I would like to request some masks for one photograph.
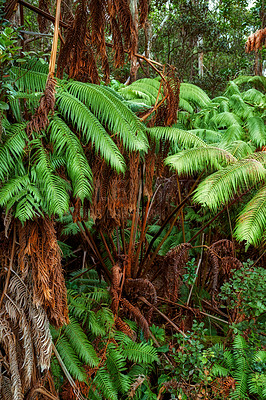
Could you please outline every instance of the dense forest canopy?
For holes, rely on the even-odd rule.
[[[160,1],[146,0],[0,0],[0,394],[2,400],[89,400],[237,399],[266,400],[266,271],[265,267],[266,211],[266,78],[265,73],[266,17],[264,0],[164,0]]]

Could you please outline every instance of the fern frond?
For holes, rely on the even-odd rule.
[[[47,74],[26,69],[23,68],[13,67],[10,70],[10,74],[15,81],[15,84],[19,91],[24,92],[32,92],[30,93],[38,92],[42,92],[44,91],[47,79]]]
[[[66,167],[73,186],[73,195],[81,199],[82,201],[86,198],[90,199],[92,191],[92,173],[89,165],[79,141],[75,134],[70,129],[62,120],[56,116],[54,116],[49,126],[50,134],[50,139],[54,146],[54,151],[59,154],[64,154],[66,161]]]
[[[221,113],[220,113],[211,118],[210,123],[214,125],[215,127],[219,128],[223,128],[228,127],[232,125],[241,125],[242,123],[241,119],[235,114],[230,112],[223,112]]]
[[[266,77],[260,76],[239,76],[238,78],[234,79],[234,83],[239,86],[247,83],[251,84],[255,87],[259,89],[266,90]]]
[[[125,168],[125,163],[123,158],[117,147],[102,125],[92,112],[78,99],[69,93],[61,92],[57,94],[57,105],[60,113],[72,123],[82,134],[85,140],[85,143],[91,142],[95,147],[96,152],[99,152],[104,159],[118,172],[124,172]]]
[[[245,133],[245,132],[241,125],[237,124],[232,124],[234,125],[230,125],[222,134],[222,141],[228,143],[232,142],[233,141],[242,139]]]
[[[6,137],[2,139],[4,143],[0,145],[0,180],[3,181],[8,177],[9,177],[13,169],[17,164],[22,157],[24,152],[24,148],[26,147],[27,136],[25,130],[25,124],[14,124],[9,127]]]
[[[206,143],[201,139],[190,131],[187,131],[176,128],[170,127],[155,127],[151,128],[147,128],[148,135],[149,133],[151,137],[151,138],[158,143],[159,141],[163,140],[167,140],[173,143],[174,144],[180,143],[181,145],[185,147],[206,146]]]
[[[63,334],[59,339],[56,344],[56,347],[67,369],[74,378],[80,381],[86,381],[87,377],[87,376],[77,355],[67,339]]]
[[[184,150],[176,154],[170,156],[165,159],[165,164],[171,167],[176,170],[178,174],[183,174],[190,175],[202,171],[206,169],[216,170],[237,160],[235,157],[227,151],[217,147],[205,146],[207,147],[202,147]]]
[[[229,105],[235,114],[239,116],[240,118],[244,120],[248,118],[253,112],[252,113],[252,108],[245,103],[240,94],[235,94],[231,96],[229,101]]]
[[[113,378],[114,385],[117,390],[118,391],[124,394],[128,392],[130,388],[130,384],[131,382],[130,377],[126,374],[121,373],[126,370],[126,361],[125,357],[121,353],[119,347],[118,348],[112,343],[108,344],[107,354],[106,365],[108,370]]]
[[[191,104],[192,103],[195,107],[199,108],[203,108],[210,104],[211,101],[209,97],[202,89],[195,85],[188,83],[181,83],[180,86],[180,99],[184,99],[185,100]]]
[[[157,353],[155,348],[148,344],[144,342],[138,343],[131,341],[129,342],[124,344],[123,353],[128,359],[129,360],[138,363],[142,364],[143,363],[145,364],[152,363],[159,360],[158,357]]]
[[[179,109],[181,109],[190,113],[191,115],[194,111],[194,109],[193,108],[188,101],[183,98],[180,98],[179,105]]]
[[[258,90],[253,88],[248,90],[242,94],[243,100],[249,102],[253,104],[263,104],[265,100],[265,96],[259,91]]]
[[[251,139],[254,144],[259,147],[265,146],[266,142],[266,131],[264,122],[262,118],[258,116],[255,116],[248,119],[247,122],[248,131]]]
[[[214,364],[211,371],[213,372],[211,373],[215,376],[225,377],[229,375],[229,370],[226,368],[220,365],[216,364]]]
[[[87,337],[80,325],[73,316],[70,316],[70,323],[65,327],[63,331],[79,358],[81,360],[87,365],[94,367],[99,364],[99,360],[94,348],[90,342],[89,342]]]
[[[147,150],[147,142],[144,136],[144,126],[132,111],[110,91],[103,87],[91,84],[87,84],[79,82],[72,82],[67,85],[67,90],[73,95],[74,95],[88,107],[104,126],[106,126],[112,133],[117,134],[120,139],[122,140],[124,147],[130,151]]]
[[[105,398],[111,400],[118,400],[117,393],[117,392],[114,386],[114,382],[112,381],[111,377],[104,367],[100,367],[97,371],[95,378],[93,382],[96,386],[100,393],[102,393]]]
[[[52,169],[48,153],[46,152],[39,138],[32,141],[32,149],[35,151],[33,157],[34,168],[36,171],[36,175],[38,179],[38,183],[41,194],[42,193],[47,212],[49,214],[56,214],[61,216],[68,210],[69,202],[69,196],[67,192],[65,182],[59,176],[55,175]]]
[[[205,205],[214,210],[218,208],[222,204],[226,204],[235,194],[239,194],[251,187],[261,182],[265,177],[265,170],[262,165],[258,161],[250,159],[243,159],[245,160],[240,160],[214,173],[201,182],[196,190],[196,194],[194,196],[194,200],[198,203]]]
[[[235,157],[239,159],[249,156],[248,155],[253,153],[255,149],[250,143],[240,140],[236,140],[231,142],[227,142],[224,144],[221,142],[219,145],[219,147],[223,148],[229,152]]]
[[[196,135],[206,142],[209,143],[214,143],[219,142],[222,138],[221,132],[216,131],[207,129],[201,129],[197,128],[199,129],[195,129],[188,131]]]
[[[258,245],[261,241],[265,232],[266,228],[266,185],[264,185],[257,193],[248,203],[239,217],[237,221],[235,232],[236,238],[240,241],[245,241],[249,244]]]
[[[224,93],[224,96],[229,97],[230,97],[236,94],[239,95],[240,95],[240,91],[235,80],[234,81],[230,81],[228,84],[226,89]]]

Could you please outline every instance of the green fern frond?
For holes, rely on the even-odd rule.
[[[201,139],[190,131],[185,131],[177,128],[171,127],[154,127],[152,128],[147,128],[148,133],[154,141],[158,142],[162,140],[167,140],[174,144],[181,143],[185,147],[206,146],[206,143]]]
[[[234,124],[230,126],[222,133],[222,141],[228,143],[232,142],[233,141],[242,139],[245,133],[245,132],[241,125],[237,124]]]
[[[107,354],[106,365],[108,370],[113,378],[115,388],[122,393],[127,393],[130,388],[130,381],[131,383],[130,377],[126,374],[121,373],[126,370],[126,359],[121,353],[120,349],[112,343],[109,343],[107,350]]]
[[[150,106],[154,105],[156,101],[160,87],[160,82],[154,79],[144,78],[136,81],[131,84],[131,85],[123,87],[119,89],[119,93],[125,98],[129,100],[134,98],[143,99],[144,103]],[[160,93],[158,100],[162,100],[162,94]]]
[[[85,143],[91,142],[94,146],[97,153],[99,152],[102,157],[118,172],[124,172],[125,168],[125,163],[123,158],[117,147],[102,125],[92,112],[79,100],[74,96],[69,93],[61,92],[57,94],[57,105],[60,113],[72,123],[81,133],[85,140]]]
[[[215,126],[217,128],[226,128],[232,125],[241,125],[242,123],[241,119],[235,114],[230,112],[224,112],[220,113],[211,118],[210,123],[211,124]]]
[[[195,129],[188,131],[196,135],[206,142],[207,143],[214,143],[219,142],[222,138],[221,132],[216,131],[207,129],[201,129],[197,128],[199,129]]]
[[[211,101],[209,97],[202,89],[195,85],[188,83],[181,83],[180,86],[180,99],[184,99],[185,100],[190,104],[192,103],[195,107],[199,108],[203,108],[209,105]]]
[[[258,116],[255,116],[248,119],[247,122],[248,131],[251,139],[254,144],[259,147],[265,146],[266,142],[266,131],[264,122],[262,118]]]
[[[235,114],[239,116],[241,119],[245,120],[252,115],[253,112],[251,107],[246,104],[242,98],[240,94],[235,94],[231,96],[229,100],[229,105]]]
[[[258,351],[257,351],[254,355],[252,359],[252,362],[266,362],[266,350],[260,350]]]
[[[265,96],[258,90],[253,88],[248,90],[242,94],[243,100],[249,102],[253,104],[259,104],[264,103],[265,99]]]
[[[81,361],[82,361],[87,365],[94,367],[99,364],[99,360],[97,355],[92,344],[88,340],[86,335],[79,324],[72,315],[70,317],[70,323],[65,327],[63,331]]]
[[[91,170],[80,143],[77,137],[63,121],[59,117],[54,116],[49,126],[50,134],[50,139],[54,146],[54,151],[65,156],[67,171],[73,186],[73,196],[80,198],[82,201],[86,198],[90,199],[92,191],[92,174]]]
[[[228,84],[226,89],[224,93],[224,96],[228,97],[228,98],[236,94],[239,95],[240,95],[240,91],[235,80],[234,81],[230,81]]]
[[[56,214],[61,216],[68,210],[69,204],[69,196],[66,189],[65,181],[58,176],[54,174],[50,161],[49,156],[39,139],[32,140],[32,148],[34,152],[33,159],[32,159],[36,173],[39,189],[43,196],[44,202],[48,214]]]
[[[31,184],[28,174],[23,176],[18,176],[14,178],[9,179],[0,189],[0,206],[6,206],[8,202]]]
[[[222,148],[223,148],[229,152],[235,157],[238,159],[244,158],[253,153],[255,149],[250,143],[240,140],[235,140],[235,141],[223,143],[222,142],[218,145]]]
[[[96,386],[99,391],[99,392],[103,394],[104,398],[111,400],[118,400],[117,393],[117,391],[114,385],[114,383],[110,375],[107,370],[103,367],[102,367],[97,370],[97,372],[95,378],[93,382]]]
[[[265,177],[265,170],[262,165],[258,161],[250,159],[243,159],[245,160],[240,160],[214,173],[201,182],[196,190],[194,197],[195,202],[206,205],[211,209],[215,210],[222,204],[226,204],[235,194],[239,194],[251,187],[261,182]]]
[[[211,371],[214,376],[216,376],[225,377],[229,375],[229,370],[226,368],[222,366],[215,363],[213,366]]]
[[[86,374],[78,357],[73,348],[66,337],[66,336],[62,335],[59,339],[56,344],[56,347],[67,369],[72,376],[76,379],[82,382],[82,381],[86,381],[87,377],[87,374]]]
[[[10,74],[13,79],[15,80],[15,84],[19,91],[24,92],[32,92],[30,93],[38,92],[42,92],[44,91],[47,79],[47,74],[45,73],[38,72],[27,69],[15,67],[10,68]]]
[[[192,114],[194,111],[193,107],[192,107],[188,101],[183,98],[180,98],[179,105],[179,109],[181,109],[188,112]]]
[[[262,76],[239,76],[238,78],[234,79],[234,83],[239,86],[243,84],[247,84],[248,83],[255,87],[259,89],[266,90],[266,77]]]
[[[130,151],[147,150],[147,142],[144,136],[144,126],[132,111],[110,91],[105,88],[95,85],[78,82],[70,82],[66,88],[71,94],[75,96],[87,106],[99,120],[104,125],[113,133],[118,135],[118,137],[122,140],[124,147]]]
[[[248,203],[239,217],[236,224],[235,235],[238,241],[245,241],[249,244],[258,245],[261,241],[265,232],[266,228],[266,185],[264,185],[257,193]]]
[[[21,190],[17,195],[13,197],[7,202],[6,207],[7,211],[15,205],[15,212],[14,216],[20,220],[23,224],[27,220],[33,219],[36,215],[43,216],[42,207],[42,197],[38,189],[34,186],[29,183],[24,190]]]
[[[144,342],[138,343],[131,341],[127,343],[124,343],[123,350],[123,354],[127,357],[129,361],[133,361],[133,362],[142,364],[142,363],[146,364],[155,362],[159,360],[158,357],[157,353],[155,348],[148,344]]]
[[[15,124],[11,126],[13,127],[9,127],[7,134],[4,139],[2,138],[3,142],[0,146],[0,180],[3,181],[8,177],[9,177],[12,171],[22,157],[25,151],[26,144],[27,138],[28,140],[25,130],[25,124]]]
[[[206,169],[216,170],[237,160],[232,154],[223,149],[217,147],[205,146],[207,147],[202,147],[184,150],[176,154],[170,156],[165,159],[165,164],[171,167],[176,170],[178,174],[183,174],[190,175],[195,173],[200,172]]]

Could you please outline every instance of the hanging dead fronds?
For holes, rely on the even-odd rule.
[[[47,31],[50,25],[50,22],[45,18],[39,14],[38,13],[37,19],[39,27],[39,31],[42,33],[48,32]],[[50,5],[50,0],[39,0],[39,8],[44,11],[48,13],[50,13],[50,9],[51,3]]]
[[[245,49],[246,53],[250,53],[252,51],[256,51],[256,52],[262,48],[264,45],[265,47],[266,39],[266,28],[258,30],[257,31],[249,36],[247,40],[245,45]]]
[[[18,4],[18,0],[8,0],[5,2],[4,11],[5,18],[9,20],[11,17],[13,13],[16,9]]]
[[[27,273],[21,272],[19,264],[19,247],[17,244],[19,240],[21,227],[15,222],[13,225],[13,240],[4,239],[1,243],[1,266],[2,266],[0,283],[3,296],[0,309],[0,349],[2,368],[0,372],[0,379],[3,383],[0,386],[0,398],[9,398],[19,400],[23,400],[25,395],[33,386],[36,388],[41,385],[41,373],[50,368],[50,360],[52,348],[52,341],[49,326],[49,321],[47,313],[40,304],[36,304],[33,293],[33,277],[32,268],[28,267]],[[26,263],[30,264],[29,258]],[[28,243],[26,239],[24,243]]]
[[[31,120],[27,125],[26,131],[29,135],[33,132],[40,132],[43,130],[45,130],[49,123],[48,118],[49,112],[53,112],[55,104],[55,91],[56,81],[49,73],[47,80],[46,86],[45,88],[44,95],[41,97],[39,106],[35,112]]]
[[[193,246],[189,243],[182,243],[169,251],[165,256],[157,256],[154,262],[154,267],[151,274],[151,280],[156,288],[157,292],[164,297],[170,300],[175,302],[179,295],[179,290],[182,284],[182,276],[186,270],[186,263],[188,262],[189,250]]]
[[[99,56],[101,61],[104,80],[108,82],[110,74],[109,64],[106,47],[106,32],[110,32],[112,36],[115,68],[123,66],[124,60],[124,53],[127,52],[131,58],[136,53],[137,45],[137,32],[132,19],[129,5],[127,0],[110,1],[104,0],[93,0],[89,1],[85,0],[79,0],[77,6],[74,18],[66,34],[65,42],[60,51],[58,62],[58,69],[57,76],[62,78],[64,70],[68,73],[70,78],[99,84],[99,77],[96,62]],[[147,9],[146,0],[142,0],[141,17],[142,24],[144,24],[147,16]],[[96,58],[93,54],[97,54]]]
[[[29,265],[31,269],[33,289],[33,301],[36,306],[42,306],[46,311],[50,321],[54,326],[59,327],[68,322],[67,297],[64,279],[62,271],[60,250],[58,245],[55,231],[54,224],[50,219],[46,218],[35,221],[28,221],[24,226],[20,228],[20,249],[18,257],[22,275],[29,271]]]
[[[216,294],[219,288],[231,275],[231,269],[238,269],[242,267],[242,263],[234,256],[234,243],[226,239],[222,239],[214,243],[209,247],[207,251],[209,263],[209,285],[210,283],[214,301],[215,292]]]

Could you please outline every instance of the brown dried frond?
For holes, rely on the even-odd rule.
[[[56,80],[49,73],[47,80],[44,95],[41,97],[39,106],[31,120],[27,125],[26,130],[29,135],[33,132],[39,132],[46,129],[49,122],[48,119],[49,112],[53,112],[55,104],[55,92]]]
[[[117,330],[124,333],[128,336],[133,339],[135,335],[134,333],[126,322],[125,322],[119,317],[117,317],[115,321],[115,326]]]
[[[149,1],[147,0],[139,0],[139,14],[140,12],[139,19],[139,25],[143,27],[147,19],[148,15]]]
[[[139,375],[131,385],[131,389],[129,394],[129,398],[134,398],[135,395],[137,390],[143,383],[146,379],[147,378],[143,375]]]
[[[87,27],[88,23],[88,19],[87,0],[80,0],[78,3],[74,19],[71,26],[68,28],[65,39],[65,43],[61,48],[59,53],[57,69],[57,76],[62,79],[64,70],[68,73],[70,78],[76,79],[87,82],[89,78],[94,83],[99,83],[99,78],[93,53],[88,43]]]
[[[106,49],[105,34],[105,30],[107,19],[107,2],[103,0],[102,1],[94,0],[89,1],[89,11],[90,9],[89,17],[90,23],[91,41],[92,45],[95,45],[98,53],[101,57],[102,61],[102,68],[104,75],[104,79],[107,83],[109,80],[110,73],[108,59]]]
[[[193,246],[189,243],[182,243],[169,251],[164,257],[160,257],[162,268],[163,273],[160,277],[160,281],[163,281],[163,285],[162,287],[164,296],[175,302],[179,295],[179,289],[182,283],[182,276],[185,271],[187,260],[188,262],[188,255],[189,249]]]
[[[216,252],[220,257],[233,256],[234,252],[234,246],[233,242],[227,239],[223,239],[213,243],[210,247],[210,249]]]
[[[150,200],[153,194],[153,180],[155,172],[155,164],[156,160],[155,153],[155,143],[151,144],[149,149],[147,153],[145,155],[145,178],[144,193],[148,198]]]
[[[131,152],[129,156],[129,178],[127,190],[128,204],[129,212],[135,210],[137,203],[138,194],[139,188],[139,166],[140,156],[138,152]]]
[[[5,2],[4,11],[5,18],[9,20],[11,17],[16,8],[17,8],[18,0],[8,0]]]
[[[266,36],[266,28],[258,30],[257,31],[249,36],[246,42],[245,47],[245,51],[248,53],[252,51],[257,51],[262,48],[265,44]]]
[[[47,31],[47,30],[50,24],[50,21],[46,18],[45,18],[38,14],[37,19],[39,27],[39,31],[42,33],[48,32]],[[50,9],[51,3],[50,5],[50,0],[39,0],[39,8],[44,11],[48,13],[50,13]]]
[[[0,343],[5,352],[8,363],[9,369],[10,385],[9,389],[13,397],[11,398],[19,400],[23,400],[23,388],[19,371],[18,358],[19,354],[17,354],[17,347],[16,349],[17,341],[15,335],[6,316],[3,310],[0,314]]]
[[[121,298],[121,303],[124,309],[128,312],[131,317],[134,317],[138,325],[140,326],[144,333],[145,338],[148,339],[149,335],[149,326],[147,321],[137,306],[133,306],[127,299],[123,298]]]
[[[109,19],[110,17],[110,26],[112,33],[113,46],[114,56],[114,64],[115,68],[123,67],[124,63],[124,49],[122,37],[121,32],[119,28],[119,25],[115,17],[115,15],[110,14]]]
[[[60,249],[57,242],[54,224],[50,219],[47,218],[32,222],[28,221],[21,229],[23,231],[20,235],[23,239],[23,248],[19,253],[19,260],[21,264],[22,273],[27,262],[31,265],[32,269],[33,287],[33,300],[36,305],[41,305],[47,311],[51,323],[58,327],[68,322],[67,299],[65,284],[62,270]]]
[[[130,58],[136,53],[137,45],[137,35],[136,28],[134,25],[132,18],[131,12],[127,0],[115,0],[117,1],[113,1],[113,5],[112,6],[116,10],[116,14],[122,30],[122,32],[127,50],[129,52]]]

